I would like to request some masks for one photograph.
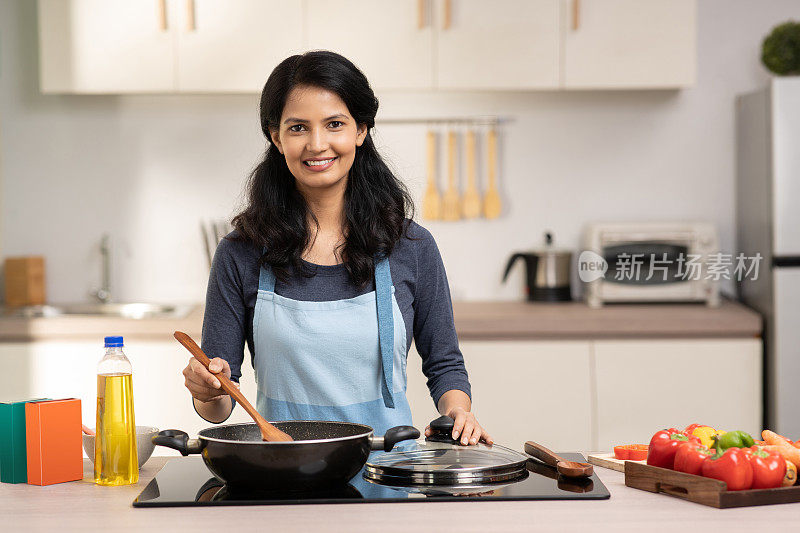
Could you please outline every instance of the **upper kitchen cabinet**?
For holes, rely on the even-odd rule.
[[[249,92],[258,93],[272,70],[284,57],[303,50],[302,1],[262,0],[39,0],[39,19],[41,90],[46,93]]]
[[[177,41],[177,90],[184,92],[260,92],[272,69],[286,57],[303,51],[302,16],[302,2],[279,0],[183,0],[173,5],[185,14],[176,29]]]
[[[333,50],[349,58],[363,71],[374,89],[429,89],[433,87],[433,31],[430,0],[336,0],[306,0],[306,24],[308,48]]]
[[[564,20],[563,73],[563,88],[581,89],[676,88],[692,85],[695,81],[696,55],[696,0],[566,0],[568,7]]]
[[[559,0],[496,0],[492,3],[481,0],[436,0],[436,10],[437,42],[435,46],[437,87],[444,89],[492,90],[501,89],[554,89],[559,87],[559,35],[561,6]]]
[[[696,0],[406,0],[115,0],[39,0],[39,25],[41,90],[45,93],[90,93],[259,92],[270,72],[284,57],[310,49],[330,49],[347,56],[364,71],[375,90],[504,90],[676,88],[693,84],[695,76],[696,30]]]
[[[83,93],[166,92],[174,89],[174,69],[175,63],[173,35],[170,31],[166,1],[92,0],[39,0],[38,8],[40,55],[40,88],[43,93]]]

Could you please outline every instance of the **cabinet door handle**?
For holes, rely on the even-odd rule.
[[[418,29],[423,29],[425,26],[425,10],[426,0],[418,0],[417,5],[418,25]]]
[[[161,31],[167,31],[168,29],[167,13],[166,0],[158,0],[158,7],[159,27]]]
[[[572,30],[578,30],[580,26],[580,0],[573,0],[572,8]]]
[[[443,12],[443,18],[442,29],[446,30],[450,28],[451,24],[451,0],[444,0]]]
[[[193,32],[196,30],[195,15],[195,4],[194,0],[186,0],[187,18],[187,29],[189,32]]]

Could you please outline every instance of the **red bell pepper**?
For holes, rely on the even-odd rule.
[[[743,449],[734,447],[728,449],[722,454],[715,455],[705,460],[702,465],[702,476],[712,478],[724,481],[727,485],[727,489],[732,491],[750,489],[753,483],[753,470],[747,457],[748,453]]]
[[[698,427],[703,426],[703,424],[699,424],[695,423],[686,427],[683,431],[687,436],[692,436],[692,432]]]
[[[747,456],[753,472],[753,489],[768,488],[772,488],[781,486],[787,468],[785,459],[777,452],[767,450],[759,446],[754,446],[747,450]]]
[[[686,442],[692,442],[700,444],[700,440],[695,437],[689,437],[679,430],[674,428],[670,428],[655,433],[651,439],[648,450],[647,461],[648,465],[671,469],[673,468],[675,455],[680,445]]]
[[[708,457],[713,456],[715,452],[702,445],[691,442],[685,442],[679,446],[674,459],[674,470],[696,475],[700,475],[702,470],[702,465]]]

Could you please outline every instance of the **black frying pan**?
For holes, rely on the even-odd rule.
[[[382,438],[374,436],[371,426],[344,422],[312,421],[273,422],[273,426],[290,435],[294,440],[285,442],[263,441],[258,426],[254,423],[225,425],[200,430],[197,439],[190,439],[186,432],[175,430],[163,430],[153,437],[154,444],[176,449],[183,455],[199,453],[210,471],[218,478],[232,486],[259,489],[304,489],[325,487],[345,483],[360,471],[365,463],[371,450],[390,450],[400,441],[419,438],[420,432],[411,426],[399,426],[389,429]]]

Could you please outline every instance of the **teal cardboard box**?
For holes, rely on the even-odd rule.
[[[43,399],[34,399],[12,402],[0,402],[0,482],[9,483],[27,483],[26,426],[25,404]]]

